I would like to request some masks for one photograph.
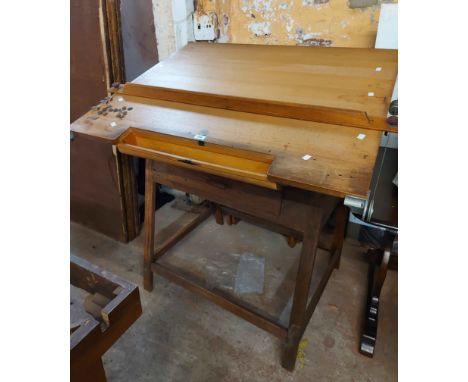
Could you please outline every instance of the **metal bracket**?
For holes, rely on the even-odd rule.
[[[344,205],[350,208],[351,212],[355,213],[361,216],[363,220],[370,220],[370,217],[372,214],[371,208],[369,208],[369,198],[362,198],[355,196],[347,195],[344,200]]]

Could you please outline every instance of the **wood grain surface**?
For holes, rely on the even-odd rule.
[[[114,96],[109,104],[114,109],[127,108],[128,112],[122,119],[114,112],[90,111],[72,124],[71,130],[124,147],[120,141],[129,129],[165,134],[196,141],[197,134],[205,136],[205,151],[214,145],[224,146],[226,150],[244,150],[272,156],[274,160],[263,175],[269,184],[287,185],[340,197],[351,195],[367,197],[378,148],[389,101],[397,71],[397,52],[392,50],[238,45],[197,43],[189,45],[166,60],[147,71]],[[142,152],[136,153],[128,142],[125,148],[129,154],[155,159],[156,146],[143,139],[136,145]],[[211,152],[213,164],[226,160]],[[198,159],[186,157],[190,150],[184,149],[183,159]],[[206,159],[206,154],[198,150],[196,155]]]
[[[70,255],[70,284],[90,294],[98,293],[109,301],[100,307],[100,317],[96,319],[84,320],[78,328],[74,328],[70,335],[70,381],[105,381],[105,373],[102,366],[101,357],[141,315],[142,311],[139,290],[137,286],[76,256]],[[100,327],[100,323],[105,326],[105,330]]]
[[[125,94],[229,109],[264,114],[380,130],[395,130],[386,124],[387,112],[397,72],[397,50],[305,47],[191,43],[163,62],[150,69],[124,88]]]
[[[247,150],[271,155],[275,157],[268,173],[268,179],[284,185],[288,185],[341,197],[348,195],[366,196],[369,188],[374,164],[380,140],[381,132],[372,130],[341,126],[241,112],[135,97],[121,96],[122,101],[112,100],[114,107],[126,105],[133,108],[122,121],[111,114],[93,120],[94,111],[88,113],[72,124],[72,130],[112,142],[117,144],[120,136],[129,128],[134,128],[192,139],[198,134],[206,135],[205,143],[223,145],[236,149]],[[311,159],[307,160],[301,159],[306,155],[311,155]],[[357,139],[359,134],[365,134],[364,139]],[[112,122],[116,123],[115,127],[110,126]]]
[[[72,0],[70,3],[70,121],[74,121],[81,115],[87,111],[94,103],[107,94],[106,70],[103,41],[102,43],[99,19],[99,7],[98,2],[91,0]]]

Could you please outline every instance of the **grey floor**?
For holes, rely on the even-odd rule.
[[[143,309],[143,314],[103,357],[105,369],[109,381],[361,381],[397,381],[397,273],[390,270],[383,289],[378,338],[375,356],[372,360],[358,353],[358,343],[365,297],[367,266],[363,259],[364,248],[354,241],[346,240],[340,268],[334,272],[303,337],[304,356],[291,374],[280,367],[280,342],[277,338],[205,300],[156,275],[152,293],[145,292],[142,285],[143,237],[139,237],[128,245],[120,243],[77,224],[71,223],[71,253],[84,258],[139,285]],[[166,261],[183,268],[196,277],[202,277],[226,292],[234,295],[237,267],[241,254],[251,253],[264,258],[264,293],[252,293],[241,296],[248,302],[255,304],[282,321],[288,309],[300,245],[291,250],[282,236],[241,221],[236,226],[218,225],[210,217],[168,253]],[[182,215],[182,211],[169,204],[157,211],[157,232]]]

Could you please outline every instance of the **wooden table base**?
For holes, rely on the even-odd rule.
[[[275,208],[275,194],[262,194],[261,187],[245,186],[240,182],[228,183],[218,177],[210,176],[202,182],[198,178],[205,175],[201,175],[195,171],[184,170],[183,176],[177,177],[177,170],[147,159],[146,164],[145,217],[144,280],[144,288],[150,292],[153,288],[153,272],[163,276],[170,281],[196,293],[278,337],[283,340],[282,366],[291,372],[295,365],[299,343],[333,270],[338,269],[347,218],[347,209],[339,199],[309,192],[277,191],[282,197],[279,208]],[[223,213],[228,214],[231,223],[235,223],[240,219],[247,220],[274,230],[303,242],[295,284],[292,307],[288,328],[256,309],[214,288],[208,289],[185,275],[179,270],[167,264],[162,264],[157,261],[164,253],[209,216],[213,212],[217,222],[223,224]],[[160,245],[156,252],[154,243],[155,221],[155,190],[158,183],[192,193],[197,184],[201,185],[196,194],[213,202],[213,208],[208,208],[189,224]],[[309,299],[309,294],[317,249],[319,246],[331,253],[328,266],[316,288]],[[322,231],[331,216],[335,219],[334,230],[327,241],[323,239]],[[272,200],[268,210],[251,203],[254,207],[246,208],[251,198],[266,197],[265,206]],[[230,198],[230,191],[235,192],[235,198]]]

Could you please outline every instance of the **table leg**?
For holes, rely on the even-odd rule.
[[[306,316],[306,312],[310,286],[311,282],[321,225],[321,215],[319,211],[311,210],[310,218],[307,224],[307,228],[305,231],[298,269],[289,326],[288,331],[288,336],[283,345],[282,356],[282,366],[286,369],[290,371],[294,369],[297,356],[298,346],[305,328],[308,323]]]
[[[335,269],[339,269],[342,249],[344,241],[346,228],[347,223],[349,214],[349,209],[342,203],[340,203],[337,208],[336,212],[335,221],[335,226],[333,242],[332,248],[332,252],[338,250],[339,256]]]
[[[241,221],[236,217],[232,215],[229,214],[227,217],[227,224],[230,225],[235,225],[239,223],[237,222]]]
[[[87,380],[91,382],[106,382],[107,380],[104,367],[103,368],[103,363],[101,358],[99,358],[99,360],[89,369],[90,373],[87,377]]]
[[[213,208],[214,208],[214,211],[216,223],[220,225],[224,225],[224,218],[223,213],[220,207],[216,203]]]
[[[290,235],[288,236],[286,236],[288,246],[291,248],[294,248],[296,245],[298,241],[297,239],[296,241],[296,238]]]
[[[91,382],[107,382],[105,371],[102,360],[99,356],[94,362],[94,360],[87,364],[84,368],[82,367],[78,368],[71,366],[70,371],[70,382],[80,382],[84,381]]]
[[[156,190],[156,184],[153,178],[153,161],[149,159],[146,159],[145,172],[145,215],[144,219],[145,229],[144,262],[144,289],[148,291],[153,291],[153,273],[151,269],[151,265],[154,257],[154,242],[155,220]]]

